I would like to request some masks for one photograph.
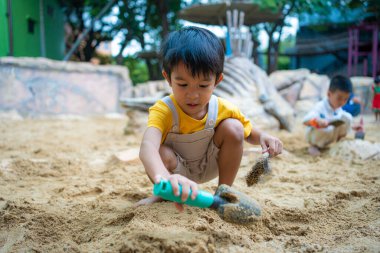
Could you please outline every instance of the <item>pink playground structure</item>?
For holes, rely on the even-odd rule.
[[[378,32],[379,30],[379,25],[375,23],[363,23],[356,26],[349,27],[349,34],[348,57],[348,76],[358,75],[362,74],[364,77],[369,75],[374,78],[380,71],[380,56]],[[363,73],[357,73],[358,64],[361,60],[363,64]],[[372,68],[371,73],[368,73],[368,66],[369,62]]]

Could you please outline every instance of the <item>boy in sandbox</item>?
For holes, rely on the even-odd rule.
[[[310,155],[315,156],[320,155],[320,149],[326,147],[331,143],[335,142],[346,136],[350,128],[352,120],[351,114],[343,110],[341,106],[345,105],[352,92],[352,84],[349,78],[340,75],[336,75],[331,79],[326,98],[316,104],[310,112],[304,117],[303,122],[307,126],[306,135],[306,139],[310,145],[308,150]]]
[[[172,94],[160,100],[149,109],[148,125],[143,137],[140,149],[140,158],[150,179],[154,183],[159,183],[162,178],[170,181],[175,195],[180,196],[178,185],[182,186],[181,200],[185,201],[189,196],[190,189],[192,191],[191,198],[196,198],[198,188],[197,184],[207,182],[219,176],[219,184],[232,185],[240,165],[243,151],[243,139],[252,144],[260,144],[265,152],[269,152],[272,157],[281,153],[283,145],[279,139],[253,128],[250,122],[240,111],[236,106],[221,98],[216,97],[213,92],[216,87],[223,79],[224,51],[222,44],[216,36],[206,29],[195,27],[186,27],[178,31],[172,32],[162,46],[161,53],[163,64],[163,69],[162,73],[172,89]],[[143,205],[161,201],[159,197],[153,196],[139,201],[136,205]],[[183,211],[183,205],[175,203],[177,209]]]

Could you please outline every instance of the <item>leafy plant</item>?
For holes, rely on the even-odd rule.
[[[147,67],[144,61],[138,58],[131,56],[129,56],[123,59],[124,63],[123,65],[127,67],[129,70],[129,74],[133,83],[134,86],[140,83],[141,83],[145,82],[149,80],[149,76]]]

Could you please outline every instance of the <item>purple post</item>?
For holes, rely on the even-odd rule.
[[[353,50],[354,58],[354,68],[353,72],[355,76],[356,74],[356,73],[358,62],[359,46],[359,31],[357,27],[355,27],[353,31],[354,33],[354,52]]]
[[[364,75],[368,75],[368,68],[369,64],[368,60],[371,55],[372,72],[372,76],[375,77],[378,71],[380,72],[380,66],[379,61],[380,57],[380,53],[378,49],[379,45],[378,34],[379,27],[378,24],[370,24],[362,23],[361,25],[355,26],[350,27],[348,31],[349,35],[348,46],[348,66],[347,71],[349,76],[356,75],[357,73],[357,67],[359,60],[359,56],[368,57],[363,60],[363,67]],[[360,51],[360,31],[363,31],[367,33],[371,33],[372,37],[371,44],[371,50]],[[361,43],[364,44],[365,42]]]
[[[372,77],[375,78],[377,73],[376,73],[377,68],[377,64],[378,48],[378,28],[377,24],[374,24],[373,27],[373,36],[372,53]]]
[[[351,76],[352,72],[352,55],[353,39],[353,33],[351,28],[349,28],[348,35],[349,35],[349,39],[348,44],[349,42],[348,49],[348,76]]]

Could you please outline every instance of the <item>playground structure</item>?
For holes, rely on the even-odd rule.
[[[375,23],[363,23],[356,26],[351,26],[348,30],[349,39],[348,44],[348,76],[358,75],[357,70],[360,59],[363,63],[363,71],[362,76],[369,76],[368,69],[369,65],[371,66],[371,70],[370,75],[374,78],[380,71],[380,65],[379,63],[380,59],[379,40],[378,35],[379,25]]]

